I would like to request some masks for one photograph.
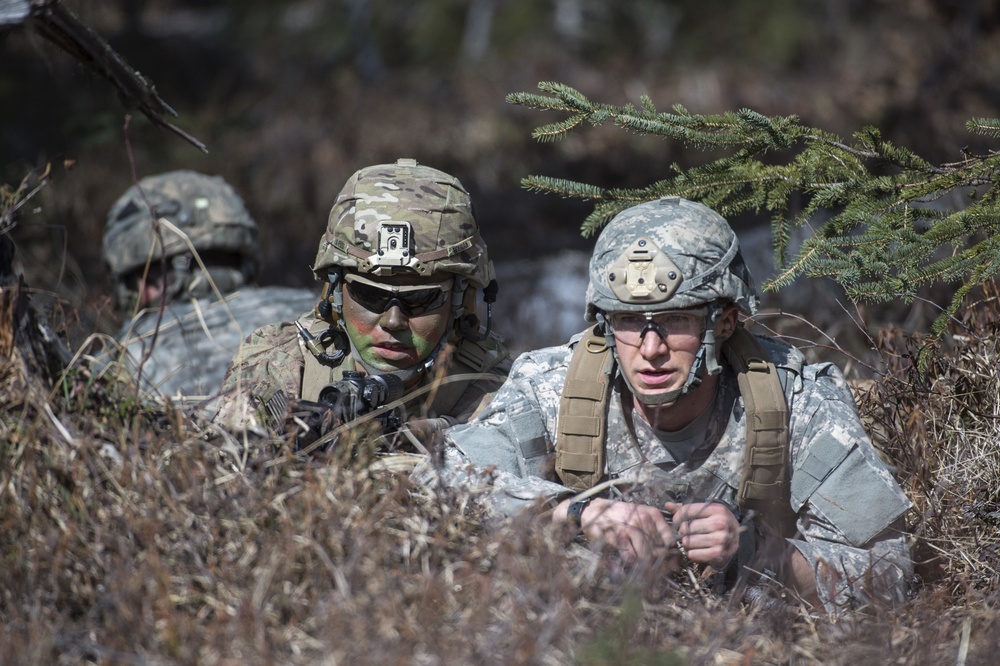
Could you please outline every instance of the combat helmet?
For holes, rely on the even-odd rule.
[[[603,327],[609,347],[615,344],[613,335],[606,323],[606,315],[618,312],[648,312],[707,307],[707,321],[699,353],[687,382],[681,390],[652,397],[633,391],[646,405],[670,402],[697,386],[705,372],[716,374],[720,372],[715,353],[714,325],[726,302],[734,303],[746,316],[756,312],[757,300],[754,281],[742,257],[737,236],[724,217],[704,205],[677,197],[666,197],[631,207],[615,216],[598,237],[590,262],[585,315],[588,321],[596,321]]]
[[[452,304],[452,322],[448,336],[481,339],[475,303],[476,289],[483,289],[488,313],[486,331],[490,328],[491,309],[497,290],[494,268],[479,230],[469,193],[458,179],[439,170],[419,164],[414,159],[399,159],[395,163],[366,167],[353,174],[339,194],[329,214],[327,228],[320,242],[313,270],[317,278],[325,282],[324,295],[318,309],[320,315],[335,323],[342,314],[342,282],[345,271],[381,277],[397,274],[454,277]]]
[[[191,253],[192,246],[207,266],[210,279],[223,294],[254,281],[258,260],[257,226],[240,197],[224,179],[187,170],[179,170],[146,177],[127,189],[109,210],[102,243],[102,256],[116,284],[116,294],[120,308],[126,309],[135,304],[134,281],[127,278],[144,269],[147,263],[166,258],[175,275],[165,298],[171,299],[183,294],[201,296],[211,294],[211,283],[199,268]],[[153,233],[153,211],[158,218],[167,220],[187,237],[181,236],[165,225],[160,225],[160,234]]]

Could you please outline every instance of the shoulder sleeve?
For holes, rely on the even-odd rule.
[[[446,431],[448,446],[455,455],[454,460],[459,464],[471,464],[480,469],[491,469],[503,476],[521,479],[552,479],[551,458],[553,451],[556,412],[569,354],[568,348],[558,347],[524,354],[515,362],[508,378],[482,412],[467,424],[456,426]],[[553,484],[563,491],[564,487]]]
[[[839,532],[846,543],[856,546],[864,545],[892,524],[908,510],[910,503],[871,443],[860,421],[851,395],[839,369],[831,364],[807,365],[803,373],[803,391],[795,396],[792,421],[792,450],[793,462],[791,489],[793,509],[798,511],[803,508],[821,515]]]
[[[283,390],[288,397],[297,397],[300,391],[303,362],[303,357],[295,327],[292,323],[270,324],[254,331],[238,348],[227,370],[223,383],[218,405],[218,412],[213,420],[220,425],[234,429],[242,429],[254,423],[256,406],[252,399],[253,394],[266,385],[275,390]]]
[[[798,514],[798,530],[802,539],[790,541],[813,566],[819,585],[820,596],[829,607],[850,607],[866,603],[875,597],[894,602],[903,601],[912,565],[904,520],[911,503],[870,441],[859,419],[852,395],[837,365],[824,363],[803,366],[799,391],[792,397],[792,464],[791,493],[792,507]]]

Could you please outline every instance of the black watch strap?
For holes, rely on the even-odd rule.
[[[578,528],[582,528],[582,515],[586,507],[590,502],[592,498],[586,498],[581,500],[575,501],[570,504],[567,510],[567,521],[571,524]]]

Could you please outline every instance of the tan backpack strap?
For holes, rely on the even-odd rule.
[[[613,355],[606,344],[604,337],[591,327],[574,348],[561,397],[555,446],[556,452],[555,471],[563,485],[576,490],[585,490],[597,484],[604,475],[605,459],[606,418],[612,380]]]
[[[735,370],[746,413],[746,450],[737,499],[742,508],[755,510],[761,518],[781,535],[790,536],[794,534],[795,518],[790,505],[789,464],[789,414],[787,402],[776,367],[758,340],[741,325],[724,346],[724,352],[731,367]]]

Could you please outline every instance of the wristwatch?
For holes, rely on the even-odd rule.
[[[573,502],[568,506],[567,513],[567,521],[571,524],[578,528],[582,528],[582,515],[586,507],[590,502],[592,498],[587,498]]]

